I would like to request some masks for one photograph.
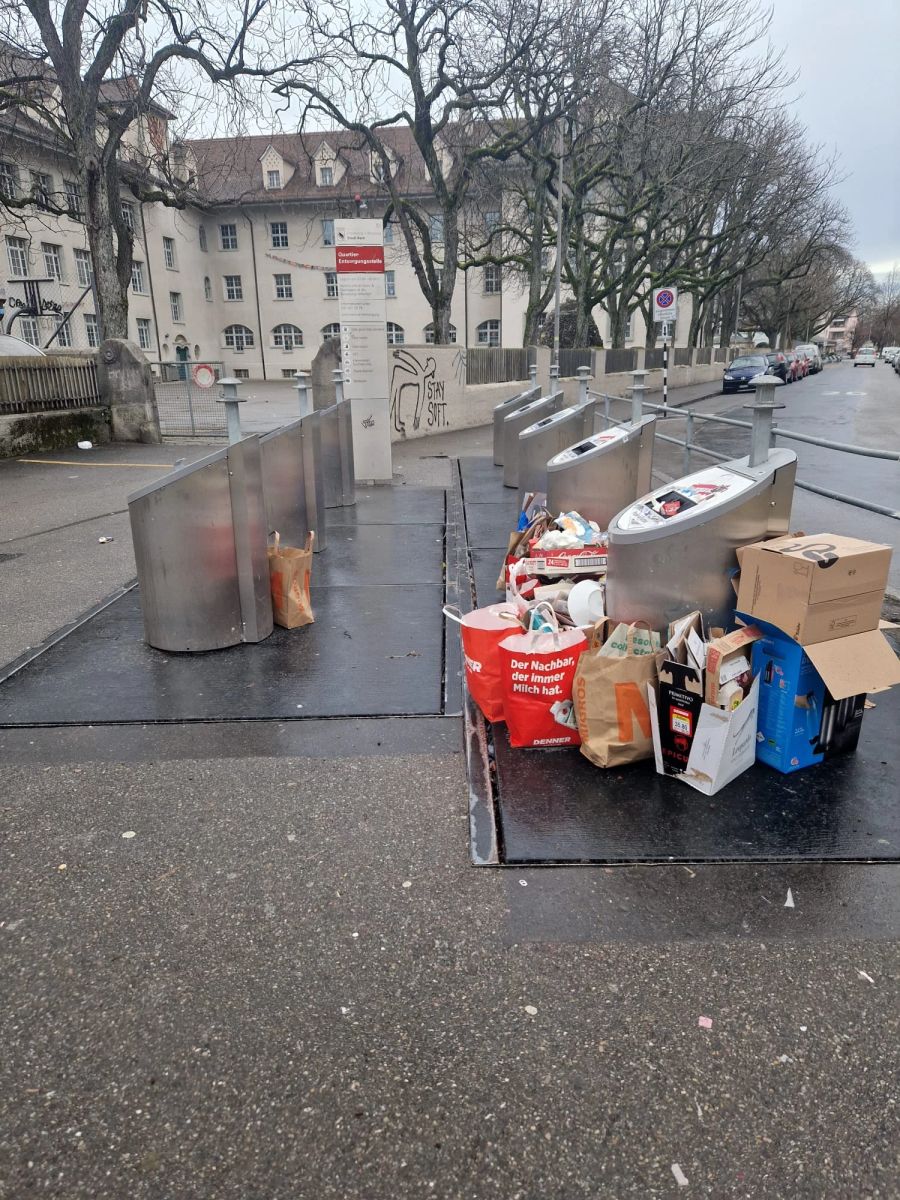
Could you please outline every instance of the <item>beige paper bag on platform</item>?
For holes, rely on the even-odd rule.
[[[280,536],[275,533],[275,545],[268,548],[268,557],[274,622],[278,625],[287,628],[297,628],[315,622],[310,597],[310,582],[314,533],[310,532],[308,536],[306,546],[302,549],[280,545]]]

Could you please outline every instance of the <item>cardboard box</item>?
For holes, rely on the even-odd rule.
[[[753,644],[753,671],[759,675],[759,712],[756,758],[785,774],[855,749],[858,742],[866,694],[886,689],[900,682],[900,662],[879,629],[806,646],[802,646],[776,626],[753,617],[763,636]]]
[[[678,720],[675,710],[665,707],[661,686],[658,692],[648,684],[648,693],[651,727],[657,772],[671,774],[706,795],[715,794],[754,764],[756,756],[760,682],[757,676],[748,694],[736,709],[729,711],[701,702],[697,711],[696,724],[683,768],[676,771],[671,770],[672,759],[665,758],[666,726],[674,718]]]
[[[741,569],[736,608],[754,621],[758,619],[774,624],[800,645],[811,645],[877,629],[891,557],[891,547],[832,534],[788,536],[748,545],[737,551]]]
[[[608,556],[606,548],[587,546],[576,550],[534,550],[531,557],[521,560],[527,573],[540,576],[567,575],[583,574],[592,576],[605,574],[607,570]]]
[[[748,669],[751,665],[752,645],[762,634],[756,626],[751,625],[742,627],[731,633],[715,639],[708,644],[706,654],[705,702],[716,707],[720,704],[720,687],[738,674],[738,660],[746,658]]]

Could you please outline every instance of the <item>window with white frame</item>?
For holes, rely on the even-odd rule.
[[[15,329],[18,334],[23,340],[36,347],[40,346],[38,322],[36,318],[32,316],[24,316],[19,319],[18,325]]]
[[[293,300],[292,278],[290,273],[276,273],[274,276],[275,298],[278,300]]]
[[[44,263],[45,274],[51,278],[58,280],[62,280],[62,250],[61,245],[43,242],[41,247]]]
[[[387,298],[392,298],[396,297],[396,287],[395,270],[387,270],[385,273],[385,294]]]
[[[43,172],[33,170],[30,172],[32,197],[40,207],[50,207],[52,201],[53,185],[52,176]]]
[[[233,251],[238,249],[238,244],[237,225],[233,223],[224,223],[219,225],[220,247],[223,251]]]
[[[489,236],[493,234],[499,226],[501,216],[500,211],[487,211],[484,216],[485,226]]]
[[[340,338],[341,330],[340,323],[334,322],[326,325],[321,331],[321,334],[324,341]]]
[[[267,171],[267,189],[280,189],[282,185],[281,178],[281,171],[278,169],[272,169]]]
[[[85,313],[84,320],[87,343],[90,348],[97,348],[99,345],[99,323],[95,314]]]
[[[56,319],[56,335],[53,345],[63,348],[70,348],[72,345],[71,321],[67,321],[64,315]]]
[[[326,298],[337,298],[339,294],[338,287],[338,277],[336,272],[329,271],[325,272],[326,294]]]
[[[121,201],[121,213],[122,219],[127,228],[133,233],[135,232],[135,206],[132,202],[126,201]]]
[[[249,379],[250,375],[249,373],[249,369],[245,368],[235,368],[233,372],[234,377],[240,379]]]
[[[163,246],[163,253],[165,268],[172,270],[177,270],[177,265],[175,243],[174,238],[164,236],[162,240]]]
[[[331,218],[324,218],[322,221],[322,230],[323,244],[327,246],[331,246],[335,244],[334,229],[334,220]]]
[[[500,320],[486,320],[478,325],[476,331],[478,345],[500,346]]]
[[[274,248],[287,248],[289,244],[287,221],[276,221],[270,223],[270,230],[271,246]]]
[[[28,241],[23,238],[7,235],[6,240],[7,255],[10,273],[13,277],[28,278],[29,272]]]
[[[386,182],[388,178],[384,162],[380,155],[372,151],[371,158],[371,177],[373,181],[381,183]]]
[[[169,292],[171,318],[174,323],[182,323],[184,319],[183,310],[182,297],[181,293],[175,292]]]
[[[394,243],[394,221],[387,221],[383,227],[383,242],[387,245]]]
[[[132,265],[132,289],[134,293],[140,294],[144,294],[146,290],[144,275],[144,266],[143,262],[137,260],[133,260]]]
[[[225,328],[223,335],[224,343],[226,347],[238,353],[243,352],[246,348],[254,346],[254,336],[251,328],[238,324],[234,324]]]
[[[444,218],[442,213],[431,214],[429,218],[429,228],[431,241],[434,243],[443,243],[444,239]]]
[[[484,268],[484,294],[496,294],[501,292],[501,268],[496,264],[486,264]]]
[[[203,252],[208,252],[208,244],[206,227],[201,224],[198,228],[198,239],[200,250]]]
[[[149,318],[136,318],[136,324],[139,347],[144,350],[150,350],[152,342],[152,335],[151,322]]]
[[[334,180],[334,174],[332,165],[322,165],[319,169],[319,182],[320,186],[333,186]]]
[[[89,250],[79,249],[75,249],[73,253],[76,267],[76,278],[79,285],[84,288],[92,286],[94,279],[94,274],[91,256]]]
[[[399,325],[393,322],[387,322],[387,340],[389,344],[396,345],[402,345],[405,341],[405,333],[403,328]]]
[[[84,215],[84,210],[80,187],[77,181],[71,180],[63,180],[66,210],[71,219],[82,220]]]
[[[223,275],[224,291],[224,297],[226,301],[243,301],[242,278],[240,275]]]
[[[287,380],[291,380],[295,378],[295,370],[293,366],[289,368],[281,368],[281,377]]]
[[[273,345],[281,350],[289,351],[303,346],[303,335],[301,329],[292,324],[285,323],[277,326],[273,329]]]
[[[433,323],[425,327],[424,332],[424,339],[426,344],[435,344],[435,332]],[[457,338],[457,331],[455,326],[451,324],[448,330],[448,342],[455,345]]]
[[[206,301],[213,302],[213,292],[210,277],[205,276],[203,281],[204,295]]]
[[[16,198],[18,190],[18,173],[16,168],[13,164],[4,161],[0,163],[0,196],[8,199],[12,199]]]

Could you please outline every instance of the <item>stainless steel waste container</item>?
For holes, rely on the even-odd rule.
[[[260,439],[263,484],[269,535],[278,532],[286,546],[303,547],[310,531],[316,534],[315,544],[318,540],[320,515],[318,511],[315,485],[309,488],[309,480],[315,477],[316,465],[311,425],[303,418],[262,435]]]
[[[604,430],[565,448],[547,463],[547,505],[554,514],[575,510],[604,529],[621,509],[649,490],[651,483],[652,460],[656,418],[649,415],[636,425]]]
[[[559,410],[563,405],[564,395],[563,391],[559,391],[532,401],[503,418],[503,465],[504,471],[503,482],[505,487],[518,487],[518,466],[519,434],[538,420]]]
[[[747,457],[707,468],[659,487],[619,512],[610,523],[606,610],[615,620],[644,620],[661,631],[672,619],[698,608],[710,626],[731,627],[736,599],[731,580],[736,570],[735,548],[771,535],[788,532],[797,459],[793,452],[775,448],[763,464],[751,468]]]
[[[534,386],[511,397],[495,406],[493,410],[493,459],[494,465],[503,466],[503,421],[507,415],[540,397],[540,386]]]
[[[585,437],[594,428],[595,402],[588,401],[582,404],[567,406],[549,416],[545,416],[519,433],[518,458],[518,486],[521,498],[528,492],[547,492],[547,462],[565,447]]]
[[[316,524],[311,527],[315,529],[314,553],[320,553],[326,549],[328,540],[325,516],[325,484],[322,463],[323,458],[321,432],[320,411],[311,411],[300,419],[303,432],[304,462],[313,461],[313,470],[305,470],[304,479],[307,501],[307,510],[310,520],[315,519]]]
[[[267,532],[259,439],[253,435],[169,474],[128,496],[129,510],[146,640],[153,646],[166,651],[206,651],[264,639],[272,632],[273,621],[267,553]]]
[[[322,464],[326,509],[355,504],[355,486],[352,433],[351,401],[339,401],[330,407],[318,410],[321,432]]]

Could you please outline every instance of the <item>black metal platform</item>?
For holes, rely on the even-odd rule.
[[[172,654],[153,649],[144,642],[137,588],[132,589],[0,684],[0,726],[284,719],[439,714],[444,710],[442,604],[444,596],[444,544],[445,494],[443,489],[382,488],[359,492],[356,505],[327,512],[328,549],[314,559],[311,594],[316,623],[294,631],[277,628],[264,642],[200,654]]]
[[[495,839],[501,861],[520,864],[563,863],[850,861],[900,861],[900,805],[897,800],[900,735],[900,689],[875,696],[876,707],[866,713],[858,752],[828,764],[784,776],[759,763],[714,796],[707,797],[680,782],[657,774],[649,761],[611,772],[595,768],[576,750],[541,751],[511,749],[504,725],[493,726]],[[502,488],[502,471],[485,458],[460,460],[459,467],[467,530],[475,534],[469,550],[476,604],[483,605],[501,598],[494,587],[515,514],[515,493]]]

